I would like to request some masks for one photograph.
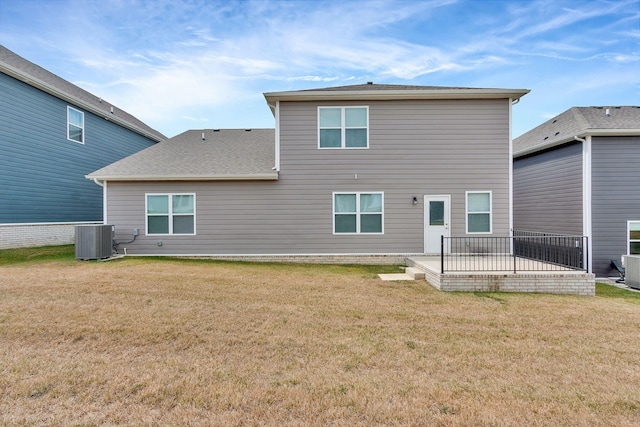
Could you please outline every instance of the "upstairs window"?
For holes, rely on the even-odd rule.
[[[319,141],[319,148],[335,149],[368,148],[368,107],[318,107]]]
[[[334,234],[383,234],[383,193],[334,193]]]
[[[485,233],[487,234],[492,232],[492,209],[491,192],[466,192],[466,199],[467,221],[467,233],[471,234],[478,233]]]
[[[84,113],[80,111],[68,106],[67,109],[67,139],[79,143],[84,144]]]
[[[147,235],[191,235],[195,234],[195,194],[146,194]]]

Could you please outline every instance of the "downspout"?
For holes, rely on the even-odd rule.
[[[508,185],[509,197],[509,232],[512,238],[513,236],[513,226],[514,228],[513,219],[513,150],[512,127],[512,107],[520,102],[520,98],[510,99],[510,105],[508,118],[509,124],[509,158],[508,177],[509,181]],[[511,253],[514,254],[513,247],[513,239],[511,239],[510,248]]]
[[[275,125],[275,164],[273,168],[276,172],[280,172],[280,101],[276,101],[276,103],[274,107]]]
[[[107,215],[108,210],[107,197],[107,191],[108,193],[107,184],[107,180],[103,181],[103,224],[107,225],[108,224]]]
[[[279,114],[279,101],[276,101],[276,104],[268,104],[274,115],[275,121],[275,148],[274,150],[275,154],[273,171],[280,172],[280,137]]]
[[[587,236],[587,253],[585,261],[588,263],[588,273],[592,273],[593,255],[592,220],[591,205],[592,207],[591,180],[591,137],[582,138],[576,135],[573,139],[582,143],[582,151],[583,155],[582,159],[583,163],[582,167],[583,179],[582,200],[583,198],[583,235]]]
[[[103,224],[108,224],[107,219],[107,193],[106,182],[108,181],[103,181],[102,183],[97,179],[99,178],[93,178],[93,182],[97,185],[103,188]]]

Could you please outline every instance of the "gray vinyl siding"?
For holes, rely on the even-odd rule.
[[[593,269],[597,276],[617,275],[610,269],[611,259],[619,259],[622,254],[627,254],[627,220],[640,220],[640,146],[640,136],[632,137],[592,137],[592,223],[593,245]]]
[[[103,214],[102,189],[94,183],[84,178],[85,175],[153,144],[150,140],[65,102],[6,75],[0,73],[0,168],[0,223],[18,223],[100,221]],[[84,112],[85,143],[81,144],[67,140],[67,105]]]
[[[583,178],[582,143],[576,142],[526,157],[515,159],[514,164],[513,209],[515,230],[566,234],[573,235],[583,235]]]
[[[284,102],[280,104],[280,133],[281,170],[278,182],[108,182],[108,222],[115,225],[118,239],[129,240],[131,229],[139,228],[141,232],[135,243],[124,245],[131,254],[308,254],[337,253],[422,253],[424,242],[423,195],[451,195],[452,236],[465,236],[465,191],[493,191],[493,235],[509,235],[509,100],[404,101],[322,103],[331,106],[369,105],[369,149],[319,150],[317,136],[317,102]],[[144,193],[196,193],[196,236],[145,236]],[[332,192],[384,192],[384,235],[333,235]],[[415,207],[411,201],[415,195],[420,203]]]

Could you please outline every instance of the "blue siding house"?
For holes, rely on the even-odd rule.
[[[11,224],[37,224],[99,222],[103,221],[103,193],[101,188],[85,178],[88,173],[164,140],[165,136],[115,106],[55,75],[0,46],[0,226]],[[6,248],[9,236],[0,234]]]

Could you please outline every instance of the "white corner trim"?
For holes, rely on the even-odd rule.
[[[588,257],[589,273],[592,273],[593,253],[592,218],[592,139],[591,135],[587,135],[584,139],[575,138],[582,143],[582,158],[583,162],[582,166],[583,180],[583,235],[587,236],[588,240]]]

